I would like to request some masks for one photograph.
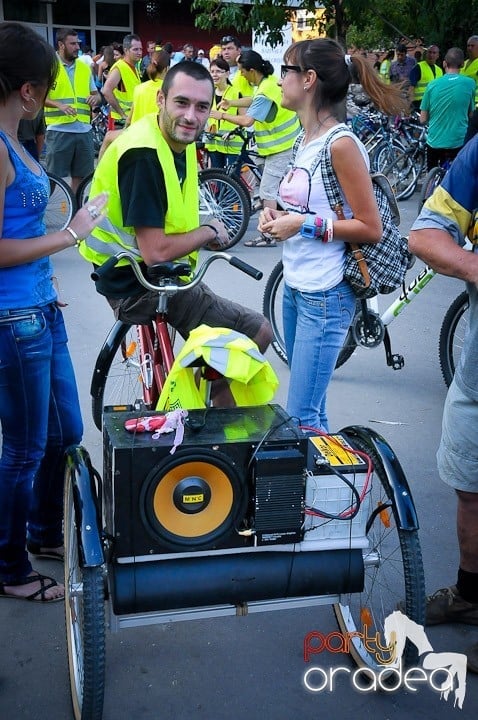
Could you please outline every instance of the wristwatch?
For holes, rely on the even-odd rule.
[[[315,223],[316,217],[308,213],[304,222],[301,226],[300,230],[300,234],[302,237],[309,238],[313,239],[317,237],[317,227]]]

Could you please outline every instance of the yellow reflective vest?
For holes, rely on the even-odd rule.
[[[205,408],[204,395],[196,384],[194,372],[197,368],[197,360],[202,359],[210,366],[230,380],[230,389],[237,406],[250,406],[264,404],[271,400],[279,384],[278,378],[269,363],[260,352],[255,342],[243,334],[227,328],[213,328],[206,325],[201,325],[191,331],[185,344],[177,356],[165,383],[157,405],[158,410],[190,409]]]
[[[144,82],[134,88],[133,99],[133,106],[131,119],[131,123],[135,122],[148,114],[154,113],[158,114],[159,110],[157,99],[157,94],[162,85],[163,81],[160,77],[157,79]]]
[[[205,146],[207,150],[230,154],[238,155],[242,148],[242,139],[237,136],[233,136],[224,141],[218,138],[211,142],[207,142]],[[209,131],[218,133],[220,136],[237,129],[236,125],[226,120],[220,120],[210,119],[209,126]],[[232,85],[228,85],[221,98],[232,100],[238,99],[241,95],[238,89]],[[230,107],[226,112],[237,116],[239,108],[235,107]],[[213,110],[217,109],[215,96],[214,96],[212,108]]]
[[[134,148],[151,148],[155,149],[164,174],[168,206],[166,214],[164,230],[166,234],[176,234],[191,231],[199,226],[199,203],[197,161],[195,144],[191,143],[186,149],[186,177],[181,188],[174,162],[174,155],[159,129],[156,114],[150,114],[139,120],[124,131],[119,136],[108,148],[98,165],[93,178],[90,194],[90,198],[104,191],[109,193],[107,215],[85,240],[80,243],[79,251],[85,259],[97,265],[101,265],[111,256],[122,250],[128,250],[137,257],[138,261],[142,260],[137,244],[134,229],[123,225],[123,216],[118,181],[118,166],[121,156],[127,151]],[[188,261],[194,270],[196,265],[198,253],[194,251],[176,261]],[[118,265],[125,265],[128,261],[122,260]]]
[[[121,108],[126,115],[129,115],[133,101],[134,88],[139,85],[141,81],[137,68],[130,65],[123,59],[119,59],[109,70],[117,69],[120,74],[121,78],[119,85],[114,89],[113,93]],[[111,117],[115,120],[121,120],[122,116],[111,109]]]
[[[478,57],[473,60],[467,60],[464,65],[460,72],[464,75],[470,77],[474,80],[476,85],[475,94],[475,105],[478,105]]]
[[[44,111],[45,120],[47,125],[51,125],[70,124],[74,122],[79,121],[86,123],[90,123],[91,110],[87,102],[87,99],[91,93],[90,89],[91,77],[92,77],[90,68],[80,60],[76,60],[74,64],[74,80],[73,85],[61,60],[58,65],[58,70],[53,87],[48,94],[48,99],[60,102],[76,108],[77,114],[73,116],[67,115],[62,111],[55,107],[49,107],[45,106]]]
[[[414,89],[414,101],[421,101],[424,95],[425,90],[427,86],[432,80],[443,76],[443,70],[436,65],[435,66],[435,75],[428,62],[422,61],[418,63],[420,70],[420,78]]]
[[[253,96],[262,95],[271,100],[278,111],[271,122],[254,120],[254,132],[259,156],[267,156],[291,149],[300,130],[300,122],[295,112],[282,107],[281,102],[282,93],[276,77],[272,75],[262,79]]]

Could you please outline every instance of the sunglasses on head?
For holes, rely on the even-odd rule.
[[[233,43],[237,45],[238,45],[238,41],[237,40],[234,36],[228,35],[221,38],[221,44],[227,44],[232,42]]]

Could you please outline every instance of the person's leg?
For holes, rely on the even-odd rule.
[[[0,461],[0,573],[1,591],[3,595],[26,596],[39,591],[43,582],[32,578],[32,582],[9,586],[8,582],[16,583],[33,573],[25,547],[27,519],[31,503],[33,481],[39,467],[46,443],[48,419],[48,401],[50,390],[49,371],[52,345],[51,336],[42,311],[37,309],[25,309],[18,311],[1,311],[0,316],[0,418],[2,426],[2,455]],[[63,590],[61,586],[55,585],[45,591],[45,600],[62,596]]]
[[[457,512],[457,530],[460,558],[458,573],[456,584],[439,590],[427,599],[426,623],[430,625],[449,622],[460,622],[478,625],[478,529],[476,520],[478,511],[478,402],[472,400],[463,393],[454,380],[449,389],[444,407],[441,442],[437,454],[439,476],[444,482],[455,489],[458,501]]]
[[[74,146],[72,157],[71,172],[71,188],[75,195],[79,185],[83,179],[93,173],[94,169],[94,149],[93,132],[91,129],[85,133],[76,133],[72,134],[71,141]]]
[[[326,392],[335,367],[336,361],[352,319],[355,305],[355,296],[349,284],[345,281],[334,288],[324,292],[300,292],[288,289],[284,298],[284,322],[287,352],[291,371],[287,404],[287,411],[292,417],[297,418],[300,424],[328,431],[328,423],[326,411]],[[295,306],[296,322],[295,335],[292,326],[294,311],[289,308],[292,302]]]
[[[47,130],[47,139],[45,165],[47,172],[62,178],[66,178],[71,176],[71,167],[74,149],[71,141],[70,134],[65,132],[53,130]]]
[[[52,352],[50,370],[50,388],[48,430],[45,452],[34,481],[32,502],[28,520],[28,544],[42,549],[62,547],[63,543],[62,521],[63,515],[64,453],[68,446],[80,443],[83,431],[77,388],[72,365],[67,345],[67,336],[61,311],[52,305],[46,314],[52,338]]]

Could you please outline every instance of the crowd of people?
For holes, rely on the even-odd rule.
[[[469,38],[467,64],[459,47],[448,50],[441,69],[435,44],[417,62],[402,44],[373,64],[360,54],[347,55],[336,41],[326,38],[295,42],[285,50],[280,79],[269,61],[231,36],[224,36],[209,58],[188,43],[176,54],[168,43],[148,42],[146,56],[139,35],[127,34],[120,45],[103,48],[101,56],[80,63],[78,32],[67,28],[57,31],[57,51],[21,23],[0,23],[0,219],[0,417],[3,441],[0,469],[0,597],[49,603],[64,598],[63,586],[32,568],[30,556],[63,560],[61,460],[65,447],[81,441],[82,427],[77,391],[61,311],[52,280],[50,255],[75,245],[86,260],[97,267],[120,249],[131,249],[145,267],[161,262],[186,261],[194,268],[200,248],[220,249],[227,241],[227,228],[216,218],[199,225],[197,159],[194,145],[206,127],[217,133],[209,148],[213,165],[223,168],[239,149],[220,140],[236,126],[254,129],[259,154],[264,158],[258,238],[248,243],[252,248],[281,245],[285,280],[283,316],[290,380],[286,410],[298,425],[328,431],[326,403],[328,385],[355,308],[355,296],[343,273],[346,245],[379,242],[383,230],[371,184],[367,151],[345,124],[350,89],[387,114],[407,112],[412,101],[429,127],[429,150],[434,162],[441,162],[444,150],[458,156],[442,187],[425,206],[410,235],[410,249],[441,272],[467,280],[470,297],[470,331],[446,402],[438,472],[457,492],[460,563],[456,585],[434,593],[427,601],[427,623],[458,622],[478,624],[478,449],[474,422],[478,407],[477,302],[475,257],[461,250],[473,211],[478,205],[478,140],[474,139],[460,152],[475,106],[478,77],[478,37]],[[25,148],[18,136],[21,123],[36,123],[43,110],[47,131],[46,169],[62,177],[70,177],[73,190],[94,167],[90,121],[91,109],[105,98],[114,127],[95,170],[90,199],[63,231],[46,235],[43,216],[48,197],[48,181],[42,166]],[[172,298],[167,319],[184,337],[201,323],[243,332],[264,352],[271,341],[272,331],[262,314],[220,297],[204,284]],[[138,284],[128,265],[119,265],[95,283],[118,319],[131,323],[147,323],[155,314],[157,297]],[[324,151],[330,154],[331,170],[341,190],[344,205],[331,209],[318,159]],[[215,403],[228,406],[231,399],[225,379],[216,381]],[[469,668],[478,673],[478,643],[468,651]]]

